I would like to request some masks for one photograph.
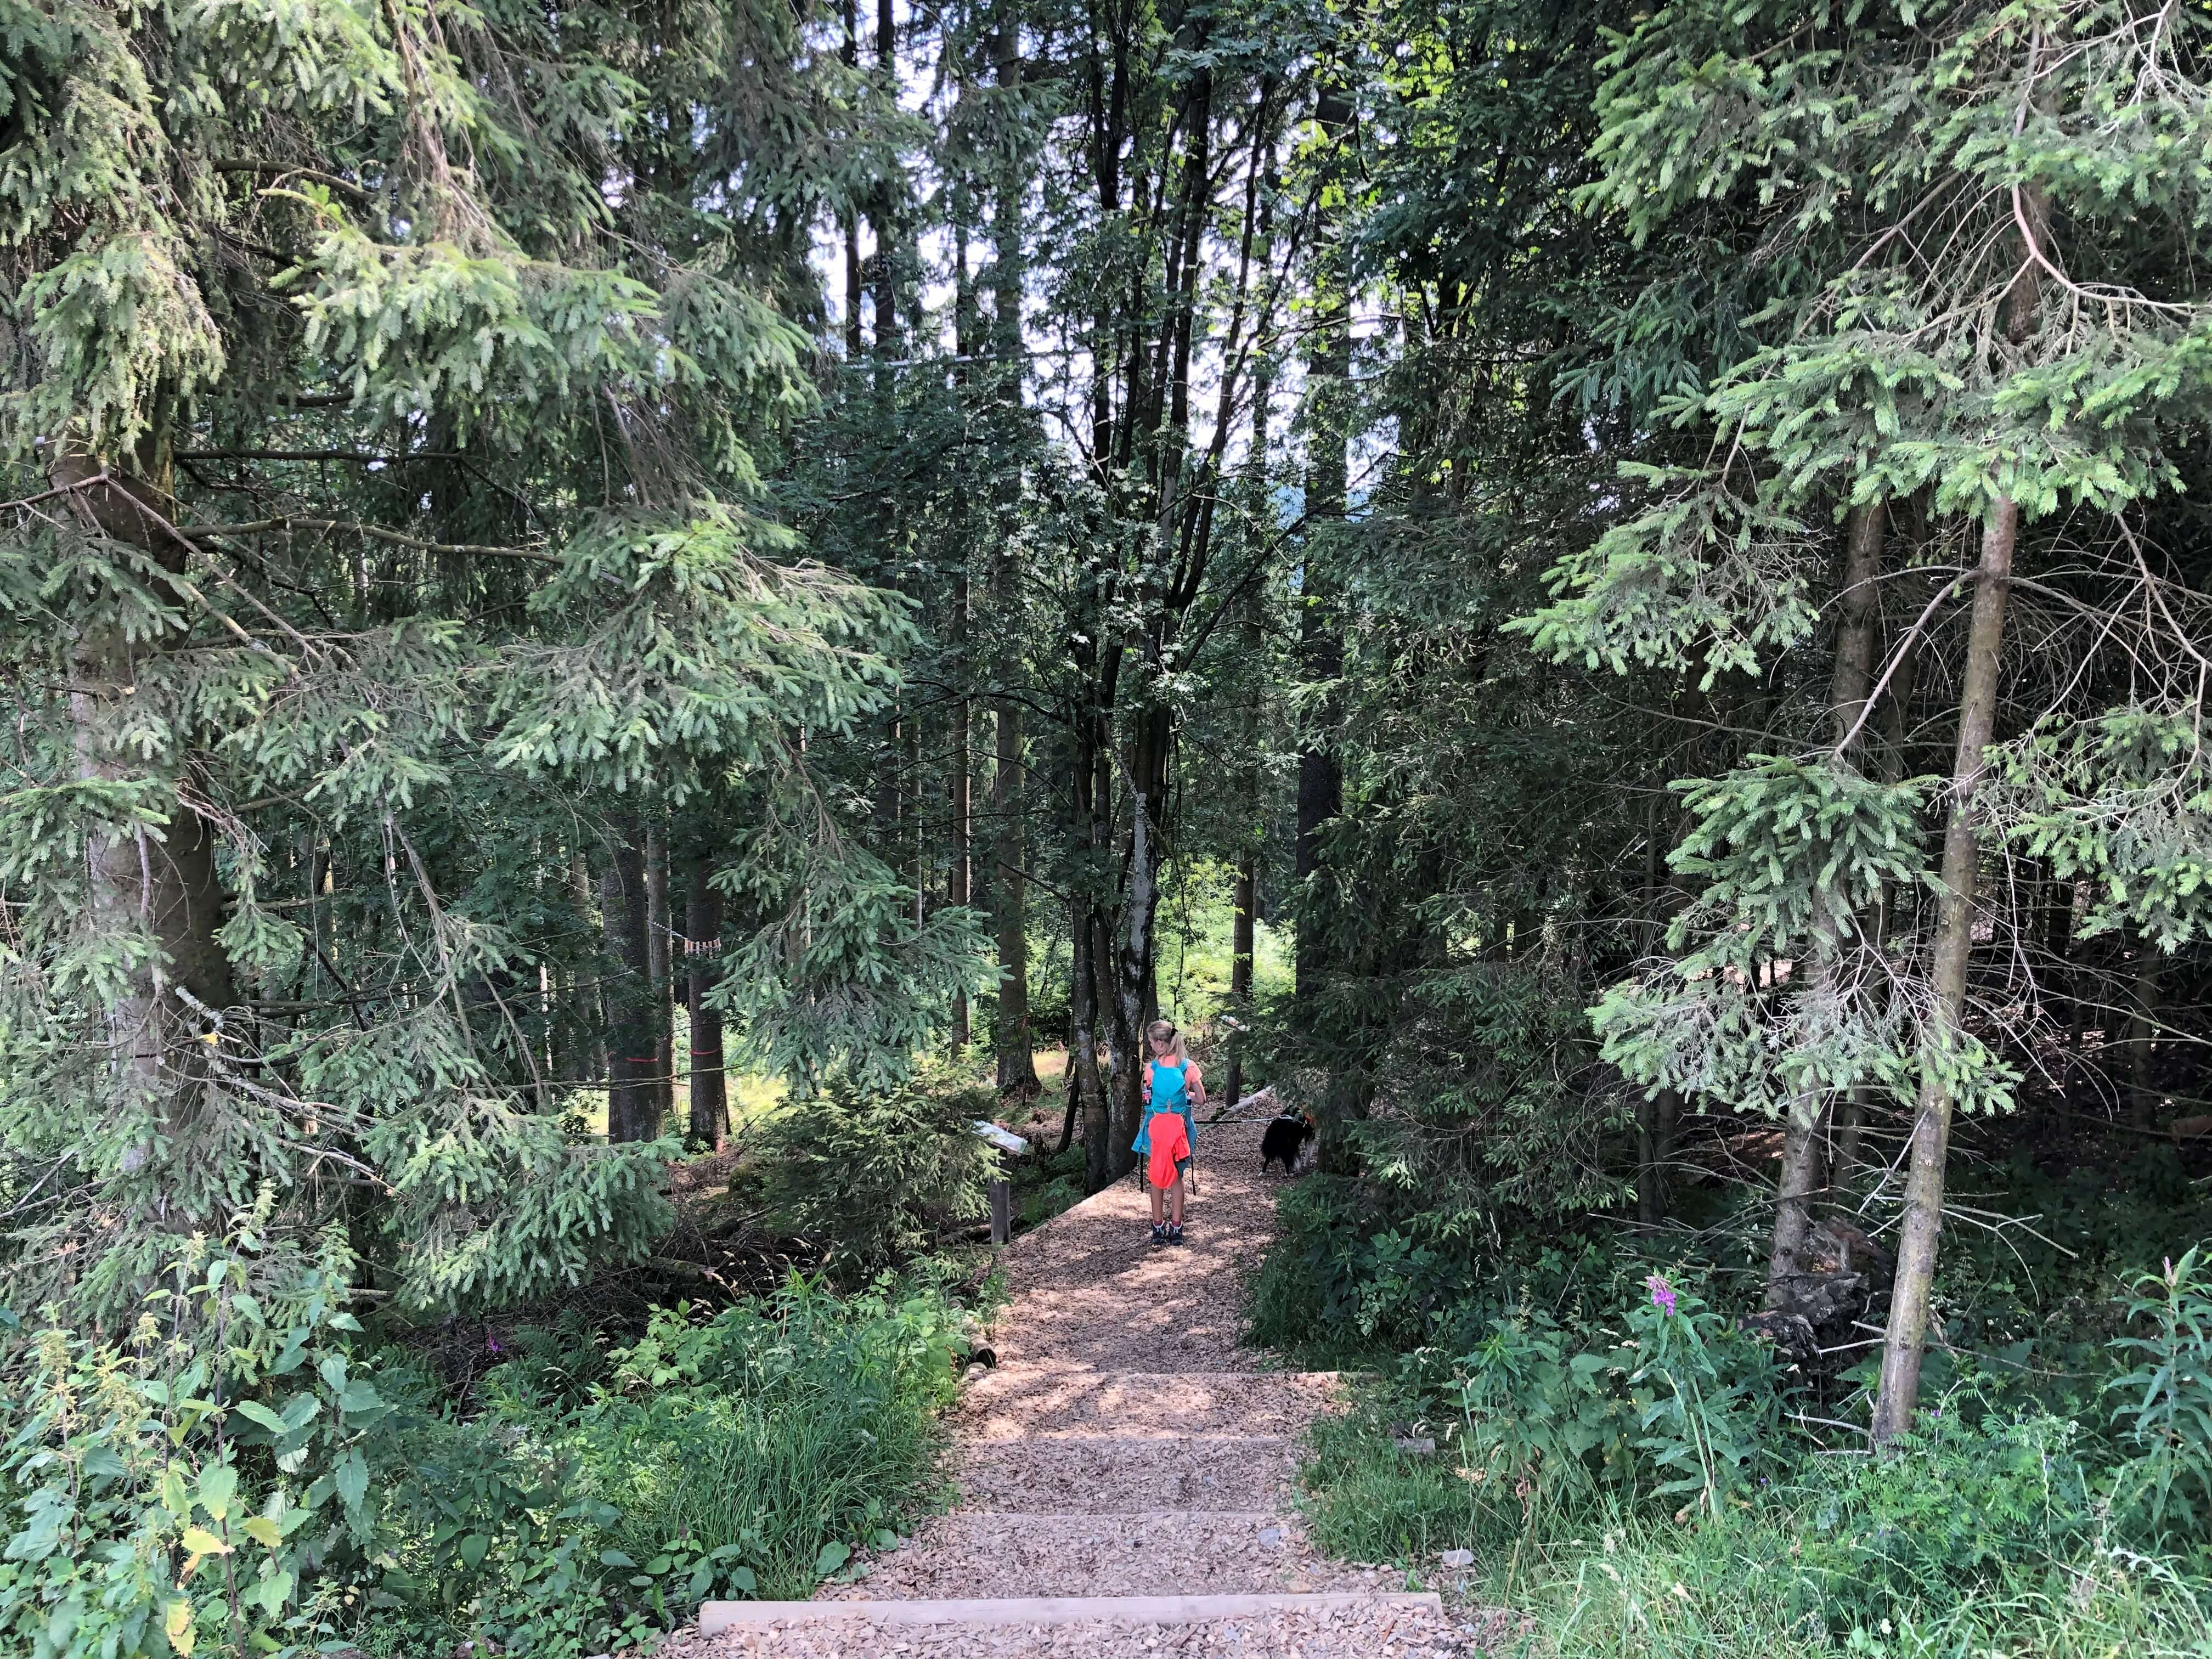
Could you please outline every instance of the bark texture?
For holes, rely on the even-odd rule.
[[[1239,1018],[1248,1016],[1251,1004],[1255,943],[1256,855],[1248,848],[1239,858],[1235,878],[1231,967],[1230,997],[1231,1006]],[[1223,1091],[1225,1107],[1233,1108],[1242,1097],[1243,1085],[1242,1046],[1232,1040]]]
[[[686,908],[687,997],[690,1018],[690,1066],[689,1131],[693,1146],[722,1150],[726,1145],[730,1130],[724,1054],[724,1030],[721,1013],[706,1000],[718,981],[722,909],[722,896],[709,884],[710,861],[703,857],[692,865]]]
[[[990,887],[1000,977],[996,1019],[993,1035],[998,1092],[1032,1100],[1042,1091],[1035,1066],[1029,1004],[1026,939],[1026,884],[1020,708],[1011,699],[1000,699],[994,714],[995,758],[990,806],[996,830]]]
[[[2154,1128],[2160,1097],[2155,1086],[2152,1067],[2160,1006],[2160,984],[2163,959],[2155,944],[2147,939],[2138,941],[2136,970],[2131,990],[2128,1045],[2130,1123],[2138,1129]]]
[[[994,699],[994,768],[990,806],[994,830],[990,887],[1000,981],[993,1039],[998,1091],[1026,1102],[1040,1094],[1030,1014],[1026,933],[1027,874],[1025,759],[1021,704],[1011,695]],[[993,209],[992,338],[998,396],[996,413],[1009,446],[1020,443],[1024,429],[1021,314],[1025,252],[1022,218],[1027,183],[1024,169],[1012,165],[995,185]],[[1000,482],[996,551],[991,565],[991,604],[995,620],[1011,639],[1021,638],[1022,600],[1014,531],[1021,513],[1021,474],[1012,471]],[[992,47],[998,87],[1010,97],[1019,88],[1023,72],[1019,6],[1012,0],[998,0]],[[994,677],[1002,685],[1013,678],[1018,662],[1001,662]],[[1063,1127],[1062,1152],[1072,1133],[1073,1112]],[[1073,1076],[1067,1079],[1071,1108],[1076,1101]]]
[[[1933,956],[1934,1006],[1928,1040],[1931,1045],[1951,1042],[1962,1034],[1979,853],[1975,808],[1996,716],[2005,610],[2020,520],[2018,503],[2002,500],[1991,507],[1984,525],[1969,635],[1942,871],[1942,889]],[[1911,1143],[1896,1278],[1884,1343],[1880,1388],[1872,1424],[1875,1441],[1886,1443],[1909,1431],[1915,1409],[1942,1215],[1952,1099],[1931,1066],[1925,1064]]]
[[[658,1060],[651,1018],[651,969],[648,953],[646,862],[643,833],[634,815],[618,815],[609,823],[613,842],[600,889],[608,971],[604,994],[608,1021],[608,1135],[612,1142],[652,1139],[659,1133],[659,1099],[653,1080]]]
[[[645,866],[647,908],[646,922],[653,1049],[652,1087],[656,1131],[673,1115],[675,1074],[672,1013],[675,988],[672,957],[672,926],[666,838],[659,811],[656,809],[646,831]]]
[[[954,737],[948,793],[951,836],[946,878],[946,902],[949,907],[965,908],[971,898],[971,866],[973,852],[972,707],[965,696],[957,699],[953,706]],[[964,569],[956,579],[951,641],[957,658],[955,678],[963,684],[967,681],[969,587]],[[949,1040],[953,1054],[963,1053],[971,1042],[970,1009],[967,994],[961,990],[953,996]]]
[[[216,831],[193,805],[195,767],[188,757],[181,763],[161,831],[114,826],[91,832],[85,854],[89,921],[99,935],[118,941],[137,938],[155,947],[124,976],[127,989],[106,1006],[106,1037],[116,1079],[150,1105],[174,1135],[177,1115],[189,1109],[204,1072],[197,1040],[234,1022],[235,994],[228,957],[216,938],[226,908],[216,867]],[[187,592],[164,580],[185,574],[191,550],[173,534],[174,509],[162,484],[157,444],[127,465],[67,452],[51,470],[54,486],[70,489],[69,504],[83,529],[143,554],[149,586],[181,607]],[[120,735],[134,708],[139,655],[155,647],[129,640],[118,622],[88,625],[72,643],[70,707],[76,773],[87,783],[121,785],[143,779],[148,765]]]

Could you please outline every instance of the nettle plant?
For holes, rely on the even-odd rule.
[[[21,1321],[8,1315],[15,1352],[3,1376],[15,1413],[0,1462],[0,1495],[9,1500],[0,1555],[0,1626],[27,1637],[32,1653],[191,1654],[202,1636],[270,1649],[293,1642],[316,1615],[317,1571],[332,1554],[362,1547],[375,1530],[368,1444],[392,1407],[343,1351],[359,1325],[346,1310],[355,1265],[340,1233],[328,1233],[307,1261],[290,1254],[276,1278],[264,1253],[275,1204],[268,1195],[222,1238],[188,1240],[120,1342],[48,1323],[24,1340]]]

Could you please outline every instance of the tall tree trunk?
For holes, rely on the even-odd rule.
[[[2154,1127],[2160,1096],[2154,1085],[2152,1061],[2159,1021],[2162,958],[2155,943],[2147,938],[2138,939],[2136,970],[2131,990],[2128,1044],[2129,1121],[2134,1127],[2148,1130]]]
[[[927,786],[922,760],[921,716],[916,712],[902,721],[901,771],[905,786],[902,790],[903,854],[907,863],[909,884],[914,896],[913,920],[918,927],[927,920],[930,903],[927,833]]]
[[[1237,784],[1246,824],[1235,866],[1230,997],[1234,1016],[1241,1023],[1249,1023],[1253,1000],[1259,864],[1258,826],[1263,811],[1257,725],[1249,738],[1249,759],[1241,769]],[[1250,492],[1249,538],[1258,557],[1275,523],[1270,487],[1271,421],[1274,380],[1267,341],[1255,342],[1247,483]],[[1249,665],[1257,660],[1264,643],[1263,591],[1260,581],[1251,580],[1243,599],[1239,650]],[[1273,167],[1266,173],[1268,188],[1257,203],[1256,254],[1262,269],[1273,267]],[[1223,1092],[1226,1106],[1233,1109],[1243,1097],[1245,1085],[1242,1036],[1232,1034]]]
[[[1858,749],[1872,685],[1879,617],[1878,588],[1882,561],[1886,507],[1877,501],[1853,508],[1848,516],[1831,696],[1834,763],[1850,769]],[[1771,1309],[1787,1302],[1810,1227],[1813,1201],[1826,1183],[1826,1153],[1829,1093],[1816,1086],[1793,1098],[1787,1115],[1766,1290],[1766,1304]],[[1856,929],[1854,917],[1835,915],[1816,902],[1808,985],[1802,995],[1820,1001],[1838,995],[1836,955]]]
[[[723,900],[710,883],[712,859],[702,854],[692,865],[688,890],[685,932],[687,942],[687,995],[690,1031],[689,1044],[689,1127],[693,1146],[724,1150],[730,1133],[722,1015],[706,1000],[719,980]]]
[[[1351,370],[1350,312],[1346,296],[1325,283],[1318,295],[1312,396],[1317,405],[1312,418],[1306,506],[1309,529],[1301,583],[1300,677],[1308,685],[1335,682],[1342,673],[1343,647],[1329,573],[1331,528],[1346,518],[1348,507],[1348,465],[1343,415]],[[1337,711],[1332,700],[1316,710],[1317,732],[1309,732],[1301,745],[1297,779],[1293,872],[1302,896],[1294,956],[1294,999],[1310,1006],[1327,970],[1330,951],[1324,933],[1331,907],[1319,902],[1319,829],[1341,811],[1342,776],[1333,732]],[[1352,111],[1340,93],[1325,89],[1316,111],[1322,129],[1333,138],[1347,125]],[[1334,1138],[1323,1124],[1322,1158],[1328,1159]]]
[[[1133,1143],[1140,1127],[1143,1112],[1142,1087],[1146,1057],[1145,1030],[1157,1009],[1153,948],[1158,899],[1161,848],[1158,814],[1164,796],[1164,758],[1154,746],[1169,739],[1166,711],[1149,711],[1142,724],[1150,730],[1136,746],[1138,775],[1130,787],[1131,826],[1124,865],[1121,908],[1112,957],[1116,1014],[1113,1174],[1118,1177],[1135,1163]]]
[[[1230,1000],[1240,1021],[1249,1017],[1252,997],[1255,941],[1256,852],[1248,846],[1239,855],[1234,884]],[[1243,1096],[1243,1073],[1240,1040],[1232,1035],[1223,1092],[1224,1106],[1233,1109]]]
[[[995,710],[995,757],[990,806],[995,823],[994,852],[990,886],[1000,976],[996,1018],[993,1036],[998,1091],[1026,1102],[1042,1092],[1034,1062],[1028,995],[1022,738],[1019,706],[1011,697],[999,698]]]
[[[904,746],[902,722],[896,711],[885,720],[877,748],[877,763],[870,820],[878,855],[895,875],[903,870],[904,774]]]
[[[1932,964],[1934,1006],[1922,1061],[1923,1076],[1911,1146],[1895,1282],[1886,1334],[1872,1434],[1880,1444],[1909,1431],[1915,1409],[1942,1224],[1951,1100],[1938,1072],[1939,1049],[1962,1036],[1979,850],[1975,808],[1996,716],[2005,610],[2021,514],[2017,502],[2002,499],[1990,508],[1984,526],[1969,635],[1942,872],[1942,889]]]
[[[643,831],[634,813],[610,818],[613,843],[601,885],[601,907],[609,969],[603,988],[608,1025],[608,1132],[611,1141],[623,1142],[655,1139],[659,1132],[654,1035],[651,1018],[652,982],[647,929],[647,862]]]
[[[1121,903],[1111,956],[1115,1005],[1115,1175],[1133,1164],[1133,1142],[1141,1122],[1146,1027],[1157,1012],[1156,924],[1165,843],[1168,787],[1176,732],[1173,708],[1158,700],[1149,677],[1127,748],[1125,781],[1132,811],[1121,865]],[[1182,161],[1182,199],[1168,252],[1168,289],[1173,298],[1155,349],[1159,413],[1152,422],[1154,557],[1162,567],[1173,563],[1188,524],[1194,541],[1203,536],[1184,489],[1190,422],[1189,396],[1197,273],[1213,179],[1210,167],[1212,79],[1202,67],[1188,84],[1184,116],[1188,147]],[[1191,595],[1170,592],[1166,584],[1148,577],[1145,584],[1144,654],[1155,674],[1168,671],[1175,648],[1177,610]],[[1202,548],[1187,555],[1195,572],[1206,557]]]
[[[1674,1091],[1662,1091],[1652,1097],[1638,1102],[1638,1142],[1637,1213],[1640,1224],[1654,1227],[1666,1219],[1668,1210],[1666,1176],[1680,1115],[1680,1097]]]
[[[1934,1007],[1923,1039],[1922,1079],[1911,1135],[1896,1270],[1872,1425],[1873,1440],[1881,1446],[1910,1431],[1915,1412],[1942,1228],[1952,1100],[1939,1075],[1937,1048],[1951,1048],[1962,1038],[1979,851],[1975,808],[1996,718],[2005,614],[2021,514],[2018,501],[2004,497],[1993,503],[1984,520],[1961,692],[1931,972]],[[2039,325],[2040,292],[2037,264],[2026,258],[2006,297],[2006,331],[2015,345],[2027,341]],[[2015,196],[2015,216],[2025,244],[2049,240],[2048,200],[2039,186]],[[2040,48],[2040,36],[2031,48],[2031,63]]]
[[[848,211],[842,217],[842,226],[845,275],[845,301],[844,336],[848,362],[857,361],[863,352],[863,330],[860,316],[863,298],[862,264],[859,249],[858,217]]]
[[[1324,703],[1316,714],[1323,731],[1309,734],[1302,744],[1297,769],[1293,874],[1302,898],[1294,945],[1294,999],[1309,1006],[1325,975],[1329,955],[1325,933],[1330,907],[1321,902],[1318,888],[1322,872],[1319,830],[1341,811],[1341,766],[1327,727],[1333,723],[1334,703]],[[1331,611],[1334,597],[1310,552],[1305,571],[1299,640],[1300,674],[1308,684],[1334,681],[1342,671],[1342,646]]]
[[[947,906],[964,908],[970,902],[973,847],[972,740],[973,708],[968,697],[963,695],[954,699],[951,714],[954,727],[948,799],[951,824],[951,840],[946,878]],[[969,676],[968,642],[969,598],[969,577],[964,568],[956,574],[951,630],[956,684],[965,690]],[[951,1012],[950,1045],[955,1056],[963,1054],[971,1042],[969,1003],[965,991],[955,993]]]
[[[990,886],[1000,980],[993,1039],[998,1092],[1027,1102],[1041,1093],[1030,1018],[1026,931],[1026,798],[1022,708],[1013,695],[1000,695],[993,700],[994,762],[990,805],[994,827]],[[1023,221],[1028,170],[1012,158],[995,185],[993,207],[992,333],[995,419],[1003,451],[1018,453],[1022,440],[1024,374],[1022,310],[1025,264]],[[1004,688],[1014,681],[1023,661],[1023,605],[1014,529],[1021,510],[1021,472],[1017,466],[1002,471],[993,507],[997,517],[990,573],[992,614],[1001,641],[994,678]],[[998,86],[1010,99],[1021,82],[1020,9],[1014,0],[999,0],[993,46]],[[1063,1125],[1062,1152],[1070,1134],[1077,1093],[1072,1073],[1066,1079],[1071,1114]]]
[[[329,842],[319,831],[311,830],[303,837],[307,851],[307,935],[311,951],[310,976],[315,988],[309,994],[319,995],[326,963],[335,961],[335,922],[325,892],[331,884],[331,854]]]
[[[1068,1084],[1084,1123],[1087,1188],[1095,1193],[1110,1184],[1116,1176],[1109,1103],[1097,1059],[1100,1030],[1099,981],[1097,969],[1098,915],[1091,902],[1079,896],[1072,902],[1071,1003],[1072,1037],[1068,1064]]]
[[[841,210],[840,218],[843,247],[844,283],[844,334],[848,362],[857,362],[863,351],[863,337],[860,316],[863,296],[864,272],[859,249],[859,215],[849,206]],[[840,52],[841,60],[848,70],[856,69],[859,60],[859,43],[856,0],[842,0],[842,39]]]
[[[606,995],[611,957],[588,971],[578,1006],[568,1012],[568,1023],[578,1036],[573,1046],[574,1073],[566,1080],[578,1082],[603,1079],[608,1076],[607,1030],[609,1023]],[[601,910],[586,851],[580,846],[569,851],[570,898],[580,921],[588,926]],[[598,915],[604,939],[611,940],[615,936],[603,914]]]
[[[1317,1115],[1319,1166],[1340,1172],[1352,1164],[1343,1121],[1364,1110],[1364,1071],[1350,1032],[1322,1017],[1317,1002],[1322,986],[1340,963],[1343,942],[1332,935],[1346,917],[1329,885],[1319,843],[1320,830],[1342,811],[1342,775],[1335,729],[1341,714],[1333,695],[1317,702],[1299,754],[1293,860],[1298,900],[1294,949],[1294,997],[1304,1030],[1326,1040],[1332,1057]],[[1309,687],[1340,680],[1344,665],[1334,571],[1333,530],[1348,514],[1348,464],[1345,410],[1351,372],[1350,312],[1340,271],[1330,269],[1319,283],[1310,393],[1317,404],[1310,428],[1306,505],[1308,525],[1301,580],[1299,677]],[[1351,111],[1340,93],[1325,88],[1316,109],[1321,126],[1332,140],[1348,125]],[[1337,264],[1333,227],[1322,234],[1326,266]]]
[[[902,343],[897,309],[901,220],[891,180],[882,181],[872,216],[875,234],[873,302],[874,346],[878,356],[887,358],[897,356]],[[895,98],[898,91],[893,0],[878,0],[875,46],[878,72],[886,98]]]
[[[1656,1227],[1669,1213],[1669,1192],[1667,1177],[1680,1113],[1680,1097],[1669,1089],[1638,1102],[1637,1210],[1639,1224]],[[1655,791],[1648,799],[1646,816],[1646,842],[1644,884],[1647,915],[1644,926],[1644,955],[1656,957],[1669,919],[1682,897],[1680,889],[1663,880],[1663,854],[1668,842],[1661,831],[1660,795]],[[1463,484],[1460,471],[1455,469],[1452,477]]]
[[[161,801],[169,819],[161,840],[143,832],[93,830],[83,854],[90,928],[111,940],[143,939],[155,951],[131,963],[103,1007],[111,1071],[117,1085],[153,1113],[161,1139],[179,1152],[189,1150],[190,1132],[179,1117],[196,1095],[205,1048],[193,1040],[234,1024],[234,988],[228,957],[216,939],[226,904],[216,866],[216,835],[179,791]],[[153,647],[132,642],[117,614],[110,621],[89,623],[71,644],[69,702],[75,770],[82,783],[129,787],[148,770],[127,734],[138,713],[137,658]],[[134,463],[118,457],[107,462],[65,448],[51,475],[86,528],[142,550],[170,575],[181,575],[189,552],[166,528],[178,519],[166,487],[167,465],[160,439],[149,436]],[[179,1187],[173,1158],[159,1177],[178,1223],[204,1218],[198,1193]]]
[[[656,1133],[673,1115],[675,1076],[673,1036],[674,979],[672,957],[672,928],[665,809],[655,804],[646,832],[646,872],[647,957],[653,1044],[653,1109]]]

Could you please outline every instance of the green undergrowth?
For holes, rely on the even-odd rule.
[[[1083,1200],[1087,1194],[1086,1153],[1081,1143],[1073,1141],[1064,1153],[1015,1160],[1011,1166],[1016,1230],[1025,1231],[1043,1224]]]
[[[0,1653],[9,1656],[347,1653],[406,1659],[489,1643],[490,1650],[566,1659],[648,1645],[708,1598],[802,1598],[942,1499],[932,1419],[954,1394],[970,1316],[951,1297],[951,1270],[925,1263],[848,1294],[796,1276],[774,1294],[713,1311],[685,1305],[653,1310],[641,1333],[621,1339],[578,1316],[491,1334],[471,1386],[320,1303],[284,1311],[222,1290],[236,1240],[186,1278],[178,1297],[229,1319],[224,1370],[156,1340],[120,1347],[50,1328],[16,1348],[0,1403]]]
[[[708,1597],[802,1599],[847,1567],[861,1545],[888,1543],[942,1492],[934,1468],[933,1414],[954,1395],[963,1321],[938,1286],[885,1282],[857,1295],[838,1297],[815,1282],[795,1279],[775,1297],[700,1318],[688,1306],[655,1310],[644,1337],[605,1358],[604,1375],[580,1389],[574,1381],[590,1356],[526,1340],[482,1385],[486,1410],[473,1424],[443,1425],[544,1474],[585,1530],[573,1558],[596,1583],[580,1583],[579,1607],[601,1613],[569,1620],[580,1651],[665,1628]],[[459,1516],[431,1522],[440,1504],[401,1504],[388,1527],[404,1582],[364,1634],[370,1652],[398,1656],[487,1632],[484,1614],[510,1577],[526,1586],[554,1557],[528,1498],[512,1505],[485,1546],[477,1583],[453,1579],[449,1534]],[[539,1628],[509,1631],[557,1652],[569,1636],[557,1607],[544,1609]]]
[[[1807,1377],[1736,1326],[1747,1285],[1724,1232],[1656,1261],[1615,1234],[1481,1250],[1359,1220],[1356,1193],[1310,1182],[1285,1202],[1277,1246],[1252,1287],[1247,1314],[1253,1335],[1374,1371],[1353,1412],[1315,1428],[1303,1496],[1316,1544],[1338,1559],[1393,1565],[1430,1583],[1460,1577],[1468,1593],[1520,1613],[1522,1650],[1558,1659],[1766,1659],[1795,1655],[2212,1658],[2212,1272],[2198,1249],[2144,1256],[2148,1217],[2110,1189],[2041,1192],[2069,1250],[2040,1257],[1996,1235],[1961,1249],[1946,1288],[1948,1329],[1972,1340],[1931,1352],[1916,1434],[1880,1456],[1866,1449],[1867,1369]],[[1440,1556],[1472,1550],[1475,1567],[1446,1575]]]
[[[1886,1457],[1778,1444],[1765,1468],[1715,1504],[1674,1504],[1661,1462],[1616,1485],[1547,1478],[1541,1457],[1512,1466],[1468,1453],[1524,1441],[1525,1423],[1484,1429],[1412,1416],[1420,1401],[1385,1383],[1353,1415],[1319,1425],[1303,1479],[1314,1542],[1337,1559],[1397,1565],[1431,1588],[1449,1577],[1437,1565],[1444,1550],[1471,1549],[1476,1561],[1467,1590],[1522,1614],[1521,1651],[1561,1659],[1692,1659],[1854,1654],[1969,1658],[2212,1655],[2212,1582],[2201,1540],[2168,1533],[2164,1552],[2147,1551],[2108,1468],[2082,1447],[2074,1423],[2034,1411],[2004,1415],[1963,1389],[1923,1417],[1923,1432]],[[1407,1431],[1440,1443],[1432,1455],[1401,1449]]]

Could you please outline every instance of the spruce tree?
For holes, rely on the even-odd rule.
[[[665,1216],[657,1111],[618,1086],[613,1146],[583,1135],[556,1058],[611,1012],[615,1064],[666,1067],[605,969],[639,951],[641,823],[713,788],[734,787],[758,812],[723,878],[772,886],[835,830],[788,809],[805,792],[802,735],[849,732],[884,707],[908,625],[888,598],[804,559],[759,500],[754,452],[806,399],[807,224],[839,187],[824,161],[844,118],[842,70],[808,55],[789,12],[690,4],[670,8],[106,6],[0,7],[0,647],[21,696],[0,833],[7,917],[0,1099],[17,1297],[112,1327],[185,1243],[273,1194],[263,1261],[281,1282],[327,1227],[343,1228],[376,1291],[416,1305],[530,1295],[647,1248]],[[911,986],[866,869],[830,860],[806,886],[798,926],[834,912],[843,931],[814,944],[816,982],[777,975],[744,991],[765,1023],[827,975],[848,996],[836,1030],[805,1048],[809,1064],[909,1054],[912,1011],[974,972],[962,939],[935,946]],[[607,872],[604,921],[620,953],[599,945],[588,872]]]

